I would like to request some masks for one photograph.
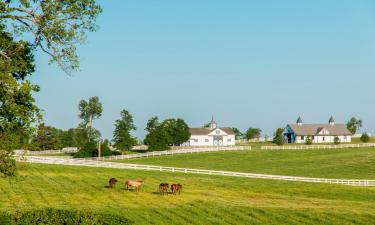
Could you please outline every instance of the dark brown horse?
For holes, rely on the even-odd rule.
[[[171,186],[171,190],[174,195],[179,194],[181,193],[182,189],[183,188],[181,184],[172,184]]]
[[[167,183],[161,183],[159,186],[159,193],[162,195],[166,194],[168,195],[169,184]]]
[[[109,181],[109,188],[114,188],[116,184],[118,181],[116,178],[111,178]]]

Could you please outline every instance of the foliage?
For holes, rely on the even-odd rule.
[[[134,124],[133,118],[131,114],[126,110],[122,110],[124,111],[121,111],[121,118],[115,121],[115,129],[113,134],[114,138],[113,137],[114,147],[120,150],[130,150],[132,146],[136,145],[137,143],[137,139],[131,136],[131,132],[135,130],[136,130],[136,126]]]
[[[17,145],[19,142],[19,136],[13,133],[4,133],[0,134],[0,173],[4,175],[9,177],[11,176],[15,176],[17,167],[16,166],[16,162],[14,158],[14,154],[13,150],[17,147]]]
[[[47,126],[43,123],[39,125],[36,136],[33,140],[32,143],[33,147],[37,150],[52,150],[61,149],[62,147],[60,139],[61,131],[58,129],[51,126]]]
[[[87,142],[78,152],[74,154],[74,158],[81,158],[98,157],[98,146],[97,142]],[[109,142],[108,140],[104,140],[100,145],[101,155],[102,157],[107,156],[116,155],[121,153],[113,151],[110,150]]]
[[[183,119],[167,119],[160,123],[157,117],[152,117],[147,124],[146,131],[149,131],[145,138],[144,143],[149,146],[149,150],[165,150],[169,149],[169,146],[177,146],[189,140],[190,136],[189,127]]]
[[[370,138],[368,134],[367,133],[363,133],[360,139],[363,143],[366,143],[370,141]]]
[[[79,112],[80,110],[79,118],[83,119],[83,123],[81,123],[80,128],[85,129],[87,136],[88,140],[91,141],[94,137],[96,135],[96,131],[93,127],[93,120],[100,118],[102,114],[103,109],[102,105],[97,96],[96,96],[89,98],[89,101],[83,100],[80,101],[79,106]]]
[[[52,0],[46,1],[24,0],[5,0],[0,3],[0,23],[3,25],[8,24],[12,24],[12,33],[22,38],[23,41],[32,40],[33,47],[37,47],[49,55],[51,58],[50,62],[56,62],[67,73],[79,69],[79,61],[76,50],[76,46],[84,42],[87,32],[91,32],[95,31],[97,27],[95,23],[97,17],[102,11],[100,7],[96,4],[95,0]],[[3,54],[4,57],[11,57],[12,53],[10,54]]]
[[[313,141],[311,137],[309,136],[308,136],[305,141],[305,144],[308,145],[312,145],[313,143]]]
[[[27,76],[34,72],[34,58],[31,47],[29,43],[24,41],[15,41],[10,33],[4,31],[5,27],[3,24],[0,24],[0,74],[12,74],[12,76],[18,80],[23,80]]]
[[[262,130],[258,128],[254,128],[250,127],[246,132],[246,136],[247,140],[256,139],[254,138],[259,138],[261,134]]]
[[[81,158],[96,157],[98,154],[98,145],[94,142],[87,142],[79,151],[74,154],[74,158]]]
[[[334,143],[335,145],[339,145],[341,142],[340,138],[336,136],[335,138],[334,136]]]
[[[235,139],[238,140],[242,139],[244,135],[243,134],[238,128],[234,127],[232,129],[235,134]]]
[[[284,128],[278,128],[274,134],[273,143],[274,143],[280,146],[285,144],[284,133]]]
[[[102,225],[122,225],[133,224],[125,217],[113,214],[109,214],[86,211],[59,209],[47,208],[45,209],[40,209],[29,211],[21,211],[14,213],[0,214],[0,222],[2,218],[2,220],[4,225],[8,224],[11,225],[15,224],[24,225],[54,224],[55,225],[89,225],[93,224]]]
[[[348,129],[353,135],[356,134],[356,133],[362,126],[362,122],[363,124],[362,120],[358,119],[354,117],[352,117],[347,123],[347,127]]]
[[[39,91],[39,87],[32,84],[28,81],[23,80],[25,77],[34,71],[34,59],[30,47],[27,43],[20,41],[15,41],[10,33],[4,31],[4,25],[0,24],[0,143],[0,160],[1,164],[0,172],[7,176],[15,175],[16,169],[16,164],[12,158],[14,149],[25,146],[28,142],[29,138],[33,132],[33,126],[41,117],[40,112],[31,93]]]

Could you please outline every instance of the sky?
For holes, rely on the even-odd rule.
[[[55,65],[49,65],[47,56],[39,52],[36,56],[37,70],[30,80],[40,85],[41,91],[36,94],[37,103],[44,111],[44,119],[47,124],[65,129],[77,126],[80,121],[78,117],[78,104],[81,99],[98,96],[103,104],[103,116],[93,123],[105,138],[112,138],[115,120],[119,118],[121,109],[127,109],[133,116],[138,129],[134,134],[143,139],[146,122],[152,115],[161,118],[183,118],[191,127],[200,127],[214,116],[217,123],[223,127],[238,127],[241,131],[251,127],[260,127],[266,135],[272,135],[275,129],[295,122],[300,115],[305,123],[326,123],[331,115],[340,123],[345,123],[353,116],[364,120],[363,130],[375,134],[375,88],[375,0],[317,0],[311,1],[289,0],[264,0],[260,1],[236,0],[181,0],[102,0],[98,2],[104,9],[98,20],[99,31],[89,34],[86,43],[78,48],[81,61],[81,69],[69,77]]]

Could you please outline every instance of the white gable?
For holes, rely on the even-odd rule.
[[[216,135],[223,136],[227,136],[228,134],[219,128],[216,129],[212,131],[212,132],[207,135],[212,136],[218,136]]]
[[[329,135],[330,133],[327,129],[323,128],[318,134],[319,135]]]

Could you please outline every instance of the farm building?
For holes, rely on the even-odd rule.
[[[329,120],[328,124],[304,124],[301,118],[298,118],[296,124],[288,124],[285,130],[284,134],[285,138],[288,143],[305,143],[307,139],[311,139],[313,143],[333,143],[336,137],[341,141],[339,142],[346,143],[351,142],[352,134],[347,128],[345,124],[336,124],[334,119],[332,116]]]
[[[235,145],[235,134],[231,128],[219,128],[213,118],[209,124],[209,127],[205,128],[189,128],[191,136],[189,141],[183,144],[185,146],[230,146]]]

